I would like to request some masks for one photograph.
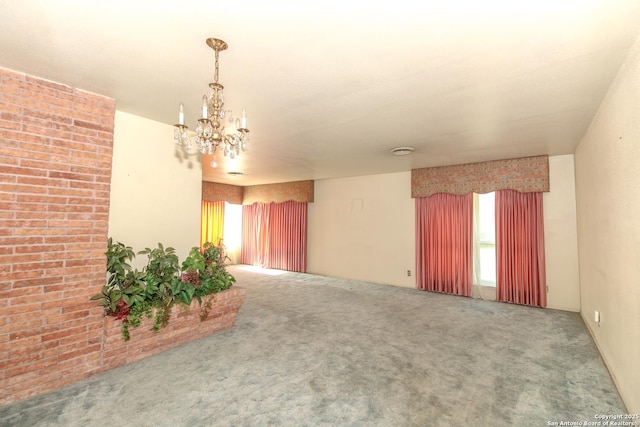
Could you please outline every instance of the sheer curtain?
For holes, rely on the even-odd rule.
[[[542,193],[521,193],[511,190],[501,190],[496,192],[496,291],[498,300],[520,304],[542,307],[546,307],[546,278],[545,267]]]
[[[267,231],[269,227],[269,218],[270,204],[255,203],[251,205],[243,205],[242,211],[241,259],[241,263],[251,265],[258,265],[264,267],[269,264],[268,255],[268,244],[269,244]]]
[[[423,198],[416,198],[416,273],[417,287],[425,290],[441,292],[466,296],[470,296],[471,291],[473,264],[472,256],[473,197],[472,193],[461,196],[439,193]]]
[[[241,263],[291,271],[306,272],[307,260],[307,203],[288,201],[289,202],[265,204],[259,203],[243,206]]]
[[[209,242],[215,245],[222,244],[224,224],[224,214],[225,202],[223,201],[214,202],[202,201],[201,210],[201,228],[200,247],[203,247],[204,243]]]

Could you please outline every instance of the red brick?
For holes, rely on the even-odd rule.
[[[35,170],[44,170],[50,178],[56,178],[56,176],[51,176],[52,174],[57,173],[63,173],[69,170],[68,162],[56,162],[51,159],[47,161],[43,161],[30,158],[28,159],[22,159],[20,165],[27,168]]]
[[[70,304],[62,307],[62,313],[71,313],[84,310],[88,311],[96,307],[97,302],[89,300],[90,296],[81,296],[74,299],[83,301],[77,304]],[[69,297],[68,301],[71,299]],[[88,318],[89,313],[87,313]]]
[[[65,115],[55,114],[48,112],[30,108],[25,108],[21,110],[25,117],[30,117],[42,120],[46,122],[55,122],[59,123],[72,124],[73,120],[69,117]]]
[[[60,338],[64,338],[77,335],[87,331],[86,325],[82,325],[78,326],[51,333],[42,335],[42,341],[51,341],[56,340]]]
[[[78,322],[81,324],[86,323],[88,314],[89,314],[88,310],[80,311],[63,314],[56,316],[52,316],[46,319],[47,323],[54,324],[58,324],[69,321],[75,319],[82,319],[82,322]]]
[[[34,343],[40,342],[39,336],[48,331],[43,329],[40,325],[32,326],[35,322],[33,321],[19,325],[23,329],[19,332],[13,332],[9,334],[10,341],[18,341],[22,340],[24,345],[24,340],[31,338],[38,337],[38,339],[34,340]],[[47,332],[51,332],[50,330]]]
[[[10,306],[3,309],[3,315],[10,315],[22,313],[37,313],[41,308],[41,303],[36,303],[34,304],[26,304],[14,306]]]
[[[38,289],[39,292],[32,294],[20,296],[14,296],[10,297],[9,304],[11,307],[38,302],[42,301],[45,297],[44,293],[43,293],[41,287],[40,289],[36,288],[25,288],[30,290],[33,289]]]
[[[17,255],[19,254],[4,257],[0,259],[0,264],[10,264],[30,262],[40,261],[43,257],[42,254],[34,253],[29,254],[25,254]]]
[[[3,167],[3,173],[8,174],[14,175],[35,176],[47,176],[47,170],[36,169],[28,168],[30,167],[18,166],[7,165]]]
[[[0,155],[0,162],[8,167],[10,166],[17,167],[20,165],[20,160],[19,158],[12,155],[16,150],[7,148],[6,150],[5,148],[6,153],[4,155]]]
[[[89,174],[82,174],[69,172],[51,171],[49,173],[49,178],[56,179],[71,180],[82,181],[93,182],[93,176]]]
[[[43,219],[0,219],[0,227],[5,227],[14,229],[23,228],[46,227],[47,221]]]
[[[13,115],[5,114],[0,114],[0,128],[12,130],[20,130],[21,126],[22,126],[19,120],[14,119]]]
[[[82,348],[75,350],[69,350],[65,348],[61,348],[61,353],[57,360],[61,361],[77,358],[91,353],[100,351],[101,347],[100,345],[94,345],[90,346],[83,342]]]
[[[32,382],[37,382],[39,378],[39,373],[37,372],[31,371],[17,377],[6,377],[3,383],[2,389],[6,390],[8,395],[13,394],[17,390],[21,390],[24,384],[28,384]]]
[[[35,272],[29,272],[36,278],[24,278],[20,280],[13,280],[13,288],[18,289],[36,287],[43,286],[45,292],[51,292],[57,290],[55,287],[57,283],[63,289],[66,287],[62,285],[63,277],[41,277],[40,272]],[[26,273],[21,273],[22,276]]]
[[[37,92],[31,91],[25,91],[24,94],[27,107],[28,106],[32,106],[36,108],[41,108],[44,106],[51,104],[55,106],[68,108],[71,109],[73,108],[73,102],[67,99],[62,98],[57,96],[54,92],[43,89],[41,85],[37,85],[38,89]]]
[[[50,252],[58,252],[66,250],[63,244],[56,244],[42,245],[30,243],[28,246],[22,246],[16,247],[16,253],[35,253],[40,254]],[[38,243],[42,243],[42,240]]]
[[[97,152],[97,147],[95,144],[83,142],[88,139],[83,136],[81,141],[77,141],[78,135],[74,134],[71,139],[52,139],[53,144],[58,147],[74,151],[80,153]]]
[[[102,330],[100,329],[99,331],[91,330],[81,334],[66,338],[62,338],[59,340],[59,344],[61,347],[61,351],[63,346],[76,345],[85,346],[97,344],[97,345],[101,345],[101,340],[100,333]]]
[[[27,330],[31,330],[35,328],[40,328],[42,325],[42,320],[39,318],[34,318],[34,316],[30,316],[30,317],[22,319],[21,321],[15,321],[13,318],[11,323],[6,322],[7,317],[3,318],[5,321],[0,327],[0,331],[9,333],[18,331]]]
[[[9,358],[13,360],[14,359],[19,359],[27,357],[34,354],[49,354],[52,352],[56,352],[59,345],[57,341],[51,341],[45,342],[37,341],[37,342],[25,345],[12,345],[9,352]]]
[[[21,272],[33,270],[40,270],[60,267],[64,266],[62,261],[55,262],[51,261],[52,262],[47,262],[41,261],[43,262],[36,262],[20,264],[13,264],[13,272]]]
[[[65,230],[60,229],[44,227],[45,228],[19,228],[14,231],[15,236],[35,236],[56,235],[63,235]]]
[[[32,134],[20,132],[9,130],[0,129],[0,139],[7,141],[30,142],[36,144],[41,144],[42,146],[46,146],[52,140],[48,137],[43,135]]]
[[[47,367],[56,364],[57,360],[54,356],[46,359],[31,363],[25,364],[20,364],[15,367],[7,369],[5,372],[6,377],[13,377],[22,374],[39,370]]]
[[[47,203],[56,204],[66,204],[69,198],[54,195],[44,194],[32,194],[28,193],[26,194],[18,194],[17,201],[19,203],[34,203],[49,204]]]
[[[55,90],[45,85],[43,80],[38,79],[31,77],[24,77],[26,78],[22,81],[17,82],[17,86],[23,90],[27,95],[24,96],[32,96],[28,94],[33,94],[33,96],[44,96],[55,97],[57,94]]]
[[[41,335],[29,335],[25,330],[24,334],[27,335],[23,337],[19,334],[9,335],[9,339],[11,343],[12,350],[17,350],[22,347],[32,346],[41,342]]]
[[[104,269],[106,265],[106,259],[85,258],[87,259],[65,260],[65,267],[80,267],[95,266],[99,266]],[[106,252],[107,248],[103,245],[104,247],[98,249]]]

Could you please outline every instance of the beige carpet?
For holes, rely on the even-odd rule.
[[[551,422],[595,421],[595,414],[622,414],[626,410],[578,313],[539,309],[305,274],[276,272],[260,273],[238,265],[229,269],[248,292],[234,328],[38,397],[0,408],[0,426],[475,426],[547,426]]]

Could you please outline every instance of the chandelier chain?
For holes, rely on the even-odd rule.
[[[215,49],[215,59],[214,78],[214,82],[217,83],[218,83],[219,77],[219,50],[217,49]]]

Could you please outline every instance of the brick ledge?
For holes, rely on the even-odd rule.
[[[208,316],[204,321],[200,321],[200,304],[194,300],[188,310],[174,305],[168,325],[157,332],[152,331],[154,320],[143,317],[141,324],[138,328],[130,328],[130,340],[125,342],[121,332],[122,321],[109,316],[105,316],[101,353],[101,371],[108,370],[161,352],[188,342],[193,341],[223,330],[231,328],[234,324],[236,316],[245,297],[246,289],[233,285],[231,288],[216,294],[212,301],[212,306]]]

